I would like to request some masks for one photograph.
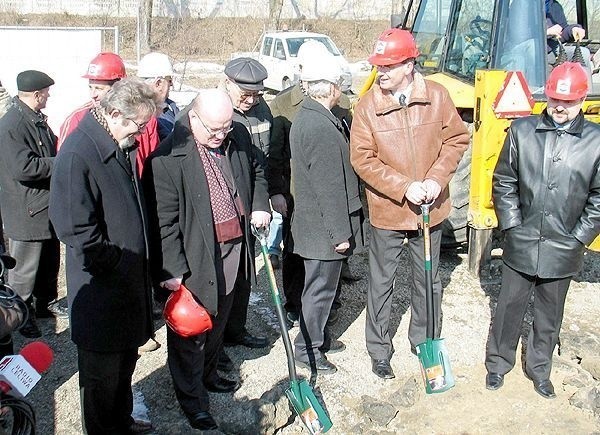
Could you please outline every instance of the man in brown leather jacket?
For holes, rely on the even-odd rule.
[[[370,281],[368,291],[366,325],[366,341],[374,373],[381,378],[388,379],[395,377],[389,361],[394,351],[389,330],[394,279],[400,253],[406,237],[411,260],[413,283],[411,299],[412,312],[408,335],[412,351],[426,339],[425,282],[423,240],[420,230],[420,204],[433,202],[430,215],[431,229],[434,302],[438,318],[437,325],[441,325],[441,282],[437,272],[441,239],[441,224],[450,212],[448,184],[469,142],[469,135],[446,89],[437,83],[425,80],[415,69],[415,59],[419,54],[412,35],[405,30],[391,29],[381,34],[369,59],[370,63],[378,67],[378,77],[375,85],[359,102],[355,109],[350,141],[352,166],[365,183],[371,224],[369,259]]]

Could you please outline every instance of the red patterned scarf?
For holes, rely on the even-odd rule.
[[[197,148],[201,159],[208,184],[210,200],[217,241],[221,243],[229,241],[240,237],[243,235],[240,223],[240,219],[237,212],[232,194],[228,187],[223,174],[217,164],[204,146],[196,142]]]

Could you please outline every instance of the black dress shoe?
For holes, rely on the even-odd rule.
[[[389,360],[385,359],[372,359],[372,371],[379,377],[383,379],[389,379],[396,378],[390,364]]]
[[[58,301],[52,301],[46,306],[36,306],[36,318],[47,318],[68,319],[68,309],[59,305]]]
[[[212,416],[209,412],[200,412],[192,416],[188,416],[188,420],[191,426],[196,429],[201,430],[215,430],[219,428]]]
[[[543,397],[549,399],[555,398],[556,396],[554,388],[552,382],[549,380],[546,380],[538,382],[533,381],[535,391]]]
[[[205,383],[205,386],[208,391],[215,393],[226,393],[236,391],[240,386],[239,381],[234,381],[224,378],[218,378],[217,380],[209,383]]]
[[[35,316],[33,316],[28,318],[27,322],[19,329],[21,335],[26,338],[38,338],[42,336],[42,334],[35,320]]]
[[[235,366],[233,362],[227,354],[223,351],[219,354],[219,355],[217,363],[217,370],[224,372],[231,372],[235,371]]]
[[[320,374],[332,374],[337,371],[337,367],[326,359],[327,358],[323,357],[314,362],[314,363],[295,360],[296,365],[299,367],[309,369],[313,372]]]
[[[273,269],[279,269],[281,265],[280,262],[279,256],[275,254],[270,254],[269,257],[269,259],[271,263]]]
[[[343,262],[342,265],[341,274],[340,276],[341,280],[348,282],[355,282],[361,280],[361,277],[352,273],[349,266],[347,262]]]
[[[489,372],[486,376],[486,388],[489,390],[497,390],[503,386],[504,379],[504,375],[497,373]]]
[[[138,420],[134,420],[134,422],[129,426],[128,431],[129,434],[143,434],[148,433],[154,430],[154,428],[150,422]]]
[[[234,346],[241,345],[250,348],[263,348],[268,346],[268,340],[264,337],[260,337],[254,336],[247,332],[246,332],[241,336],[232,340],[226,339],[224,345],[229,347]]]
[[[346,345],[342,342],[339,340],[332,340],[329,346],[327,347],[322,347],[318,349],[323,353],[329,353],[329,354],[342,352],[346,349]]]

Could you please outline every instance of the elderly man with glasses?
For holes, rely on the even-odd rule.
[[[224,70],[225,76],[221,86],[228,94],[232,102],[233,108],[233,124],[245,128],[250,134],[246,136],[249,145],[257,157],[258,162],[266,173],[268,169],[266,163],[269,150],[270,134],[272,119],[271,111],[262,96],[263,82],[267,77],[267,71],[256,59],[244,57],[234,59],[227,63]],[[241,345],[252,348],[266,347],[268,343],[265,337],[254,336],[247,331],[246,327],[247,313],[251,287],[247,280],[237,280],[232,311],[225,332],[225,346]],[[275,236],[281,233],[281,215],[277,214],[270,228],[271,235]],[[281,238],[270,237],[271,247],[272,252],[278,256],[278,246],[281,242]],[[221,368],[226,369],[232,367],[229,359],[224,352],[221,358]]]
[[[91,109],[66,139],[56,160],[50,186],[49,215],[58,237],[66,246],[66,274],[72,339],[77,346],[82,418],[85,434],[145,433],[153,429],[148,422],[136,422],[131,416],[133,405],[131,381],[138,356],[138,348],[153,335],[147,223],[144,203],[136,167],[134,137],[152,117],[156,109],[155,94],[144,82],[136,78],[126,78],[114,84],[97,107]]]
[[[152,235],[152,253],[154,278],[164,289],[177,290],[183,283],[213,317],[213,330],[191,337],[178,336],[172,329],[167,329],[168,361],[177,398],[192,427],[201,430],[217,429],[217,425],[210,413],[208,391],[218,393],[232,392],[238,388],[240,382],[221,377],[217,372],[217,361],[222,348],[224,330],[232,307],[239,282],[254,280],[254,240],[251,236],[250,223],[262,227],[268,226],[270,219],[267,186],[263,170],[252,150],[248,131],[241,125],[232,123],[233,109],[229,96],[220,89],[202,90],[176,123],[173,133],[163,141],[147,162],[144,177]]]

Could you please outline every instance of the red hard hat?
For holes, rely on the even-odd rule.
[[[102,80],[111,81],[121,79],[126,77],[126,73],[124,64],[122,59],[118,54],[107,52],[103,52],[96,56],[90,63],[86,74],[81,77],[96,80]]]
[[[550,74],[545,86],[545,92],[548,97],[559,100],[571,101],[580,99],[586,96],[588,91],[588,76],[585,70],[580,63],[574,62],[567,62],[555,67]]]
[[[185,337],[189,337],[199,335],[212,329],[212,320],[210,315],[203,306],[198,303],[190,291],[182,284],[179,289],[171,293],[167,300],[164,310],[164,315],[165,321],[170,328],[179,335]]]
[[[372,65],[381,66],[391,65],[403,62],[407,59],[415,58],[420,55],[415,42],[411,33],[405,30],[394,28],[385,31],[379,36],[374,48],[372,55],[367,59]]]

